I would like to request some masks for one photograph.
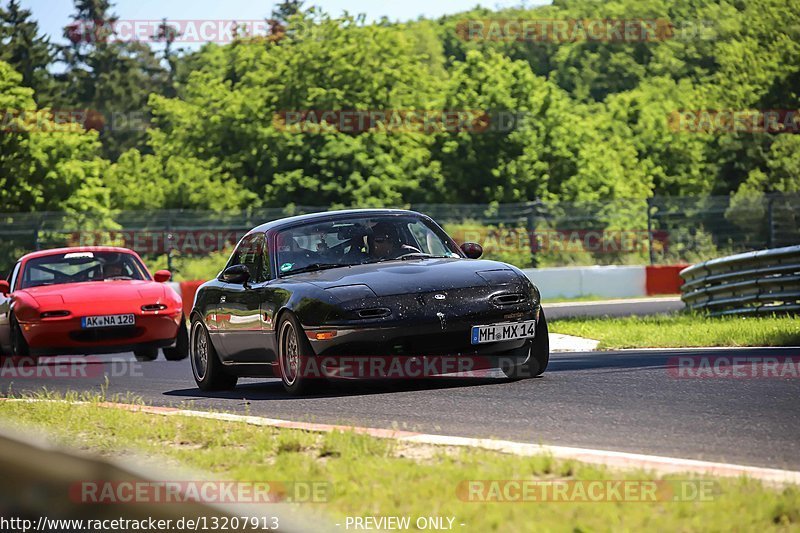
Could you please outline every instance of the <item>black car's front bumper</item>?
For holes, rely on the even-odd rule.
[[[362,325],[350,325],[310,328],[304,329],[314,352],[317,356],[462,356],[468,355],[485,356],[506,354],[523,348],[530,343],[530,338],[478,344],[471,344],[471,332],[473,326],[486,325],[497,323],[520,322],[538,318],[539,308],[532,314],[528,313],[511,320],[501,315],[477,318],[461,319],[439,319],[398,324]]]

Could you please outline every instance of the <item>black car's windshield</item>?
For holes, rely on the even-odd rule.
[[[329,268],[387,261],[436,257],[462,257],[443,232],[434,225],[430,225],[423,219],[410,216],[353,217],[352,218],[310,222],[306,225],[295,227],[279,232],[276,237],[276,258],[280,276]]]
[[[109,251],[76,251],[49,255],[28,260],[22,273],[21,288],[28,288],[37,286],[96,281],[127,280],[143,280],[150,279],[144,267],[136,257],[128,253]]]

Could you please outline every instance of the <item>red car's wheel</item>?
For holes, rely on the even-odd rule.
[[[11,334],[11,345],[12,355],[16,357],[25,357],[29,356],[29,350],[27,342],[24,337],[21,327],[13,314],[10,318]]]
[[[189,353],[189,335],[187,326],[185,320],[182,315],[177,336],[175,346],[163,348],[163,352],[166,360],[175,361],[182,360],[188,357]]]
[[[10,316],[11,342],[11,356],[22,365],[34,365],[38,364],[38,358],[31,356],[28,344],[24,337],[21,326],[13,314]]]
[[[158,356],[158,348],[141,348],[134,350],[134,354],[137,361],[144,362],[154,361]]]

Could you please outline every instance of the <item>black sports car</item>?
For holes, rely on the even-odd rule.
[[[287,391],[296,394],[308,391],[322,378],[341,377],[395,377],[428,375],[429,369],[462,371],[477,368],[475,362],[501,369],[509,379],[541,375],[549,361],[548,331],[537,287],[517,268],[503,263],[478,259],[483,252],[479,244],[465,242],[460,248],[430,217],[407,210],[371,209],[328,212],[287,218],[259,225],[242,238],[220,276],[199,287],[191,314],[190,351],[194,379],[203,391],[234,388],[239,377],[280,377]],[[456,367],[432,363],[449,359]]]

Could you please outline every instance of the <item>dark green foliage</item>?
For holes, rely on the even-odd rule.
[[[62,75],[47,74],[53,51],[28,14],[12,1],[0,14],[1,59],[11,66],[0,70],[12,104],[32,105],[34,95],[19,88],[34,88],[39,107],[89,108],[106,115],[141,113],[150,128],[104,128],[97,139],[90,133],[40,139],[31,132],[2,138],[3,181],[22,189],[4,193],[2,210],[58,209],[73,197],[96,198],[85,189],[102,167],[102,180],[95,183],[111,208],[182,208],[223,209],[255,206],[316,205],[401,205],[413,202],[514,202],[530,200],[596,202],[662,196],[732,194],[742,206],[768,192],[797,192],[800,188],[797,158],[800,136],[759,133],[694,133],[675,130],[669,119],[678,110],[797,109],[800,104],[800,0],[558,0],[548,6],[497,11],[480,9],[431,21],[367,24],[359,17],[332,18],[298,1],[282,2],[270,15],[271,36],[240,37],[228,45],[209,44],[191,53],[179,50],[177,38],[162,26],[151,45],[118,42],[113,39],[77,40],[61,48],[59,59],[67,66]],[[590,19],[659,19],[669,23],[669,33],[653,42],[525,42],[510,40],[465,40],[458,28],[468,19]],[[483,112],[490,118],[515,117],[514,128],[348,130],[331,127],[301,133],[282,126],[282,113],[311,111]],[[76,0],[75,21],[115,20],[107,0]],[[54,144],[48,159],[24,166],[42,143]],[[38,173],[58,173],[57,190]],[[13,176],[4,172],[16,167],[27,169]],[[623,223],[609,212],[607,224]]]

